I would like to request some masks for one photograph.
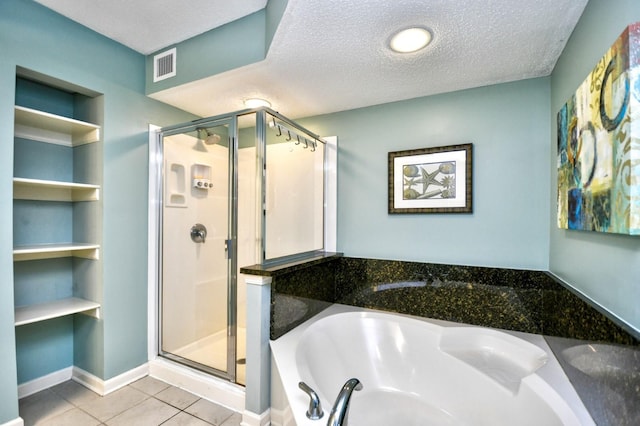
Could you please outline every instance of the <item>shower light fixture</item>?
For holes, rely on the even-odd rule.
[[[427,46],[432,40],[432,35],[430,31],[425,28],[419,27],[410,27],[397,32],[389,39],[389,46],[394,52],[403,53],[408,53],[415,52]]]
[[[266,100],[259,98],[250,98],[244,100],[244,105],[249,108],[254,108],[265,107],[269,108],[271,107],[271,103]]]

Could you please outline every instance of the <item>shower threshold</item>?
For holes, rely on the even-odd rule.
[[[227,337],[226,330],[220,330],[171,352],[175,355],[202,365],[211,367],[218,370],[225,371],[227,367]],[[236,383],[244,384],[246,377],[246,328],[237,327],[237,351],[236,374]]]

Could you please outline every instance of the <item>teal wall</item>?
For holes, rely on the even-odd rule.
[[[269,0],[265,8],[252,14],[188,39],[173,46],[168,46],[146,57],[146,93],[150,94],[184,84],[202,79],[264,60],[266,56],[287,6],[289,0]],[[153,75],[154,55],[164,52],[172,47],[176,47],[176,76],[153,83]]]
[[[338,167],[338,250],[348,256],[546,270],[547,266],[549,215],[548,183],[550,170],[549,157],[549,79],[541,78],[427,97],[300,120],[302,124],[321,135],[335,135],[339,136]],[[473,142],[473,214],[435,214],[391,215],[387,213],[388,199],[387,152],[459,144]]]
[[[27,68],[104,94],[104,124],[103,247],[101,251],[104,271],[103,314],[102,331],[92,334],[98,353],[73,353],[74,363],[89,366],[90,372],[106,380],[147,362],[147,234],[148,124],[169,125],[193,119],[192,115],[145,97],[145,57],[57,14],[29,0],[3,0],[0,4],[0,44],[3,58],[0,62],[0,225],[2,232],[0,243],[0,366],[0,424],[16,418],[18,414],[13,301],[12,220],[13,126],[16,66]],[[60,350],[52,357],[32,352],[27,345],[22,356],[40,361],[38,374],[54,371],[71,360],[59,358]],[[61,345],[69,345],[63,337]]]
[[[550,270],[579,291],[640,332],[640,238],[627,236],[575,231],[561,230],[556,227],[556,186],[557,174],[554,167],[551,174],[550,189],[551,210],[549,262]],[[628,25],[640,20],[640,3],[636,0],[591,0],[585,10],[552,74],[551,81],[551,105],[550,109],[552,124],[550,164],[556,164],[556,114],[592,70],[598,61]]]
[[[153,83],[153,56],[174,46],[168,47],[148,56],[146,60],[146,93],[153,93],[176,86],[201,79],[263,60],[266,55],[266,38],[267,34],[266,21],[266,9],[262,10],[184,41],[177,45],[176,58],[176,76]]]
[[[265,55],[266,55],[285,11],[288,4],[288,0],[268,0],[265,10],[266,15],[265,16]]]

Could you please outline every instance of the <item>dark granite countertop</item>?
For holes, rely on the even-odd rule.
[[[280,263],[269,265],[256,265],[241,267],[240,269],[240,273],[252,275],[274,277],[319,265],[336,259],[343,256],[343,253],[327,252],[319,252],[311,257]]]
[[[544,336],[568,378],[595,422],[599,426],[633,426],[640,425],[640,347],[636,346],[597,342],[563,338],[552,336]]]

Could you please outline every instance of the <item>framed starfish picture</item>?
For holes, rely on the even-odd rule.
[[[388,210],[389,214],[408,213],[472,213],[472,144],[464,144],[393,152],[388,152],[388,174],[389,178],[388,197]]]

